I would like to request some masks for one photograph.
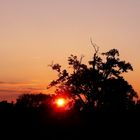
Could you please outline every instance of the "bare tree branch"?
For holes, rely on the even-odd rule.
[[[94,43],[93,42],[91,37],[90,40],[91,44],[95,51],[95,54],[97,54],[99,50],[99,46],[98,46]]]

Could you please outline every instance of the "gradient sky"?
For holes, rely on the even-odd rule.
[[[100,46],[100,52],[106,51],[112,48],[117,48],[120,52],[121,58],[131,62],[134,68],[134,72],[129,72],[125,77],[134,87],[137,92],[140,92],[139,82],[140,84],[140,42],[140,0],[0,0],[0,99],[13,99],[20,93],[31,91],[34,92],[40,92],[38,91],[49,92],[45,90],[48,83],[49,82],[56,77],[56,73],[51,70],[47,65],[51,63],[52,61],[62,63],[65,67],[67,58],[71,53],[79,56],[83,54],[85,56],[85,60],[89,60],[93,56],[92,48],[90,44],[90,37],[92,37],[93,41]]]

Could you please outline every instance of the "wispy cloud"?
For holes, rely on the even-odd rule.
[[[5,82],[1,81],[0,80],[0,84],[5,84]]]
[[[12,90],[8,89],[7,90],[5,89],[0,89],[0,93],[6,93],[4,92],[9,93],[15,92],[13,93],[20,92],[16,90]]]
[[[29,82],[10,82],[0,81],[0,85],[35,85],[37,83],[35,83],[31,82],[33,83]]]
[[[21,94],[26,93],[39,93],[41,92],[46,93],[46,87],[43,85],[36,82],[10,82],[0,81],[0,99],[8,99],[9,101],[10,97],[12,99],[13,97],[17,97]],[[12,96],[13,95],[15,96]]]

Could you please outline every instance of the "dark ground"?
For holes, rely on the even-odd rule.
[[[36,139],[41,139],[39,140],[46,139],[50,140],[53,139],[59,140],[68,139],[87,139],[85,140],[92,139],[123,139],[121,138],[127,139],[125,138],[139,139],[140,116],[139,112],[114,112],[116,113],[110,112],[97,112],[92,113],[90,112],[75,113],[69,112],[61,112],[46,114],[48,113],[47,111],[43,111],[31,109],[24,109],[10,108],[10,105],[8,109],[8,107],[4,109],[1,108],[0,119],[0,139]]]

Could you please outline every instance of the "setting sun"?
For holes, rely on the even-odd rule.
[[[56,103],[58,107],[62,107],[65,106],[66,101],[65,100],[64,98],[60,98],[56,100]]]

